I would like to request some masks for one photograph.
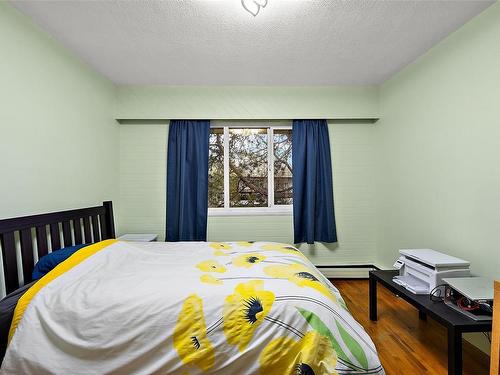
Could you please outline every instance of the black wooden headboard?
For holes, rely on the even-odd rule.
[[[7,294],[20,287],[20,280],[18,276],[18,270],[17,249],[20,249],[21,259],[21,269],[25,284],[32,281],[32,272],[34,267],[35,255],[34,250],[36,249],[39,258],[47,254],[50,249],[56,250],[64,247],[86,243],[97,242],[101,240],[115,238],[115,234],[112,201],[105,201],[102,206],[92,207],[13,218],[0,220],[0,244],[2,252],[5,285]]]

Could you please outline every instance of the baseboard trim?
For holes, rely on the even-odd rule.
[[[349,265],[318,265],[316,266],[322,274],[328,278],[336,279],[366,279],[369,275],[369,271],[374,270],[378,270],[379,268],[372,264],[351,264]]]

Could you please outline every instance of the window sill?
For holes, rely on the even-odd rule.
[[[212,217],[233,216],[290,216],[293,214],[293,210],[292,206],[284,206],[280,207],[268,207],[246,208],[208,208],[208,216]]]

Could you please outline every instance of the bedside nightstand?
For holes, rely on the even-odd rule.
[[[118,240],[136,242],[150,242],[157,241],[158,235],[159,234],[125,234],[119,237],[118,236]]]

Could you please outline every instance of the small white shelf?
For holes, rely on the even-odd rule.
[[[152,242],[157,240],[158,236],[158,234],[125,234],[119,237],[118,236],[118,240],[136,242]]]

